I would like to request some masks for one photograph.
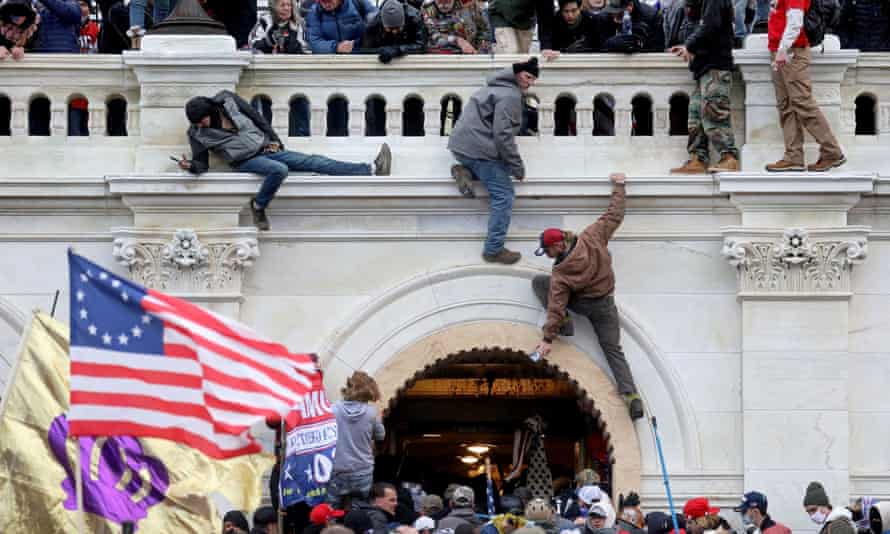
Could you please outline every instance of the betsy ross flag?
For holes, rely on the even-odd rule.
[[[75,436],[129,436],[162,438],[186,444],[213,458],[227,458],[261,451],[248,428],[270,416],[284,417],[296,408],[302,411],[318,369],[308,354],[292,354],[283,346],[263,339],[245,326],[180,299],[144,287],[116,276],[69,250],[70,302],[70,435]]]

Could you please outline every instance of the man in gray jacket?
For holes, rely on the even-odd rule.
[[[243,99],[230,91],[221,91],[212,98],[196,97],[189,100],[185,107],[186,114],[191,125],[188,132],[192,153],[191,160],[184,155],[178,163],[179,167],[194,174],[200,174],[209,170],[208,151],[212,151],[239,171],[264,175],[264,181],[257,195],[250,203],[254,224],[261,230],[269,230],[270,226],[265,209],[290,171],[315,173],[329,175],[390,175],[391,154],[388,146],[384,143],[373,164],[343,162],[317,155],[309,155],[287,150],[274,130],[265,119]]]
[[[525,177],[525,168],[515,140],[520,128],[523,93],[536,83],[539,72],[537,58],[531,58],[526,62],[514,64],[489,78],[486,87],[476,92],[466,105],[449,139],[448,147],[460,164],[452,167],[451,172],[462,195],[469,198],[475,197],[471,183],[473,179],[481,180],[488,191],[490,198],[490,211],[487,236],[482,256],[485,261],[507,264],[513,264],[520,260],[520,253],[508,250],[504,245],[511,218],[513,201],[515,194],[510,176],[522,181]]]

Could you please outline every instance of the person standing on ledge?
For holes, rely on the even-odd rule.
[[[460,164],[452,167],[451,172],[461,194],[469,198],[475,198],[471,180],[477,179],[482,181],[489,193],[490,199],[490,211],[487,236],[482,256],[486,262],[512,264],[518,262],[521,257],[520,253],[508,250],[504,246],[510,222],[515,194],[511,176],[521,181],[525,178],[526,170],[515,140],[519,132],[523,107],[523,93],[533,86],[539,75],[538,58],[532,58],[525,62],[513,64],[490,77],[487,81],[487,86],[474,93],[465,107],[448,141],[448,147]]]
[[[607,212],[579,234],[555,228],[546,229],[540,236],[539,248],[534,253],[538,256],[546,255],[554,260],[552,276],[538,275],[531,281],[535,294],[547,310],[547,318],[543,330],[543,336],[535,350],[544,358],[551,352],[551,346],[557,335],[570,336],[575,332],[567,310],[571,310],[589,319],[597,335],[601,347],[617,382],[618,390],[628,406],[631,418],[635,420],[644,416],[642,401],[637,392],[632,374],[620,344],[620,331],[618,311],[614,301],[615,278],[608,242],[623,220],[625,212],[625,175],[621,173],[610,174],[613,190]]]
[[[212,151],[240,172],[254,173],[264,175],[264,181],[257,195],[251,200],[250,205],[254,223],[259,230],[270,230],[270,224],[265,210],[290,171],[346,176],[359,175],[371,175],[386,176],[390,174],[391,154],[388,144],[384,143],[373,163],[351,163],[334,160],[320,155],[309,155],[287,150],[274,130],[264,118],[242,98],[232,92],[223,90],[213,97],[195,97],[186,102],[185,111],[191,125],[188,132],[193,157],[189,160],[184,153],[178,163],[180,168],[197,175],[206,172],[209,166],[208,151]]]

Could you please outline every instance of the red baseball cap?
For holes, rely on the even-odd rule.
[[[688,518],[694,519],[706,516],[707,515],[718,515],[721,509],[712,507],[711,506],[707,498],[695,498],[688,501],[684,507],[683,512]]]
[[[346,513],[344,510],[339,510],[333,509],[328,503],[322,503],[313,508],[310,513],[310,520],[313,524],[320,525],[326,525],[331,519],[344,517]]]
[[[554,245],[563,241],[564,237],[562,230],[557,228],[549,228],[542,232],[539,239],[539,247],[535,252],[535,256],[541,256],[545,254],[545,249],[550,246]]]

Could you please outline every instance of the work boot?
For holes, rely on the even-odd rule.
[[[250,206],[253,222],[257,229],[263,231],[268,231],[270,228],[270,223],[266,215],[264,208],[259,208],[253,198],[250,203]]]
[[[691,154],[689,159],[683,166],[671,169],[670,174],[706,174],[708,170],[706,163],[700,160],[696,154]]]
[[[570,337],[574,335],[574,325],[571,317],[567,314],[564,318],[560,325],[559,335],[565,337]]]
[[[502,248],[497,254],[487,254],[483,253],[482,258],[489,263],[499,263],[509,265],[517,263],[521,259],[521,254],[518,252],[511,251],[506,248]]]
[[[737,158],[733,155],[728,153],[723,155],[719,163],[715,166],[711,166],[708,170],[710,173],[731,172],[738,172],[740,169],[740,164]]]
[[[378,176],[389,176],[391,171],[392,154],[390,148],[387,143],[383,143],[377,156],[374,161],[374,174]]]
[[[472,185],[472,173],[465,166],[458,164],[451,166],[451,175],[457,185],[459,192],[466,198],[476,198]]]
[[[807,169],[803,164],[794,163],[783,158],[783,159],[771,164],[767,164],[765,168],[767,172],[801,172]]]
[[[634,393],[630,394],[624,394],[623,398],[628,407],[630,418],[634,421],[643,417],[644,413],[642,400],[638,394]]]
[[[847,162],[845,155],[840,155],[840,157],[831,159],[822,157],[815,163],[807,166],[807,172],[824,172],[841,166]]]
[[[145,34],[145,29],[141,27],[137,26],[132,26],[127,30],[126,35],[130,37],[131,45],[131,50],[137,50],[141,49],[141,44],[142,38]]]

